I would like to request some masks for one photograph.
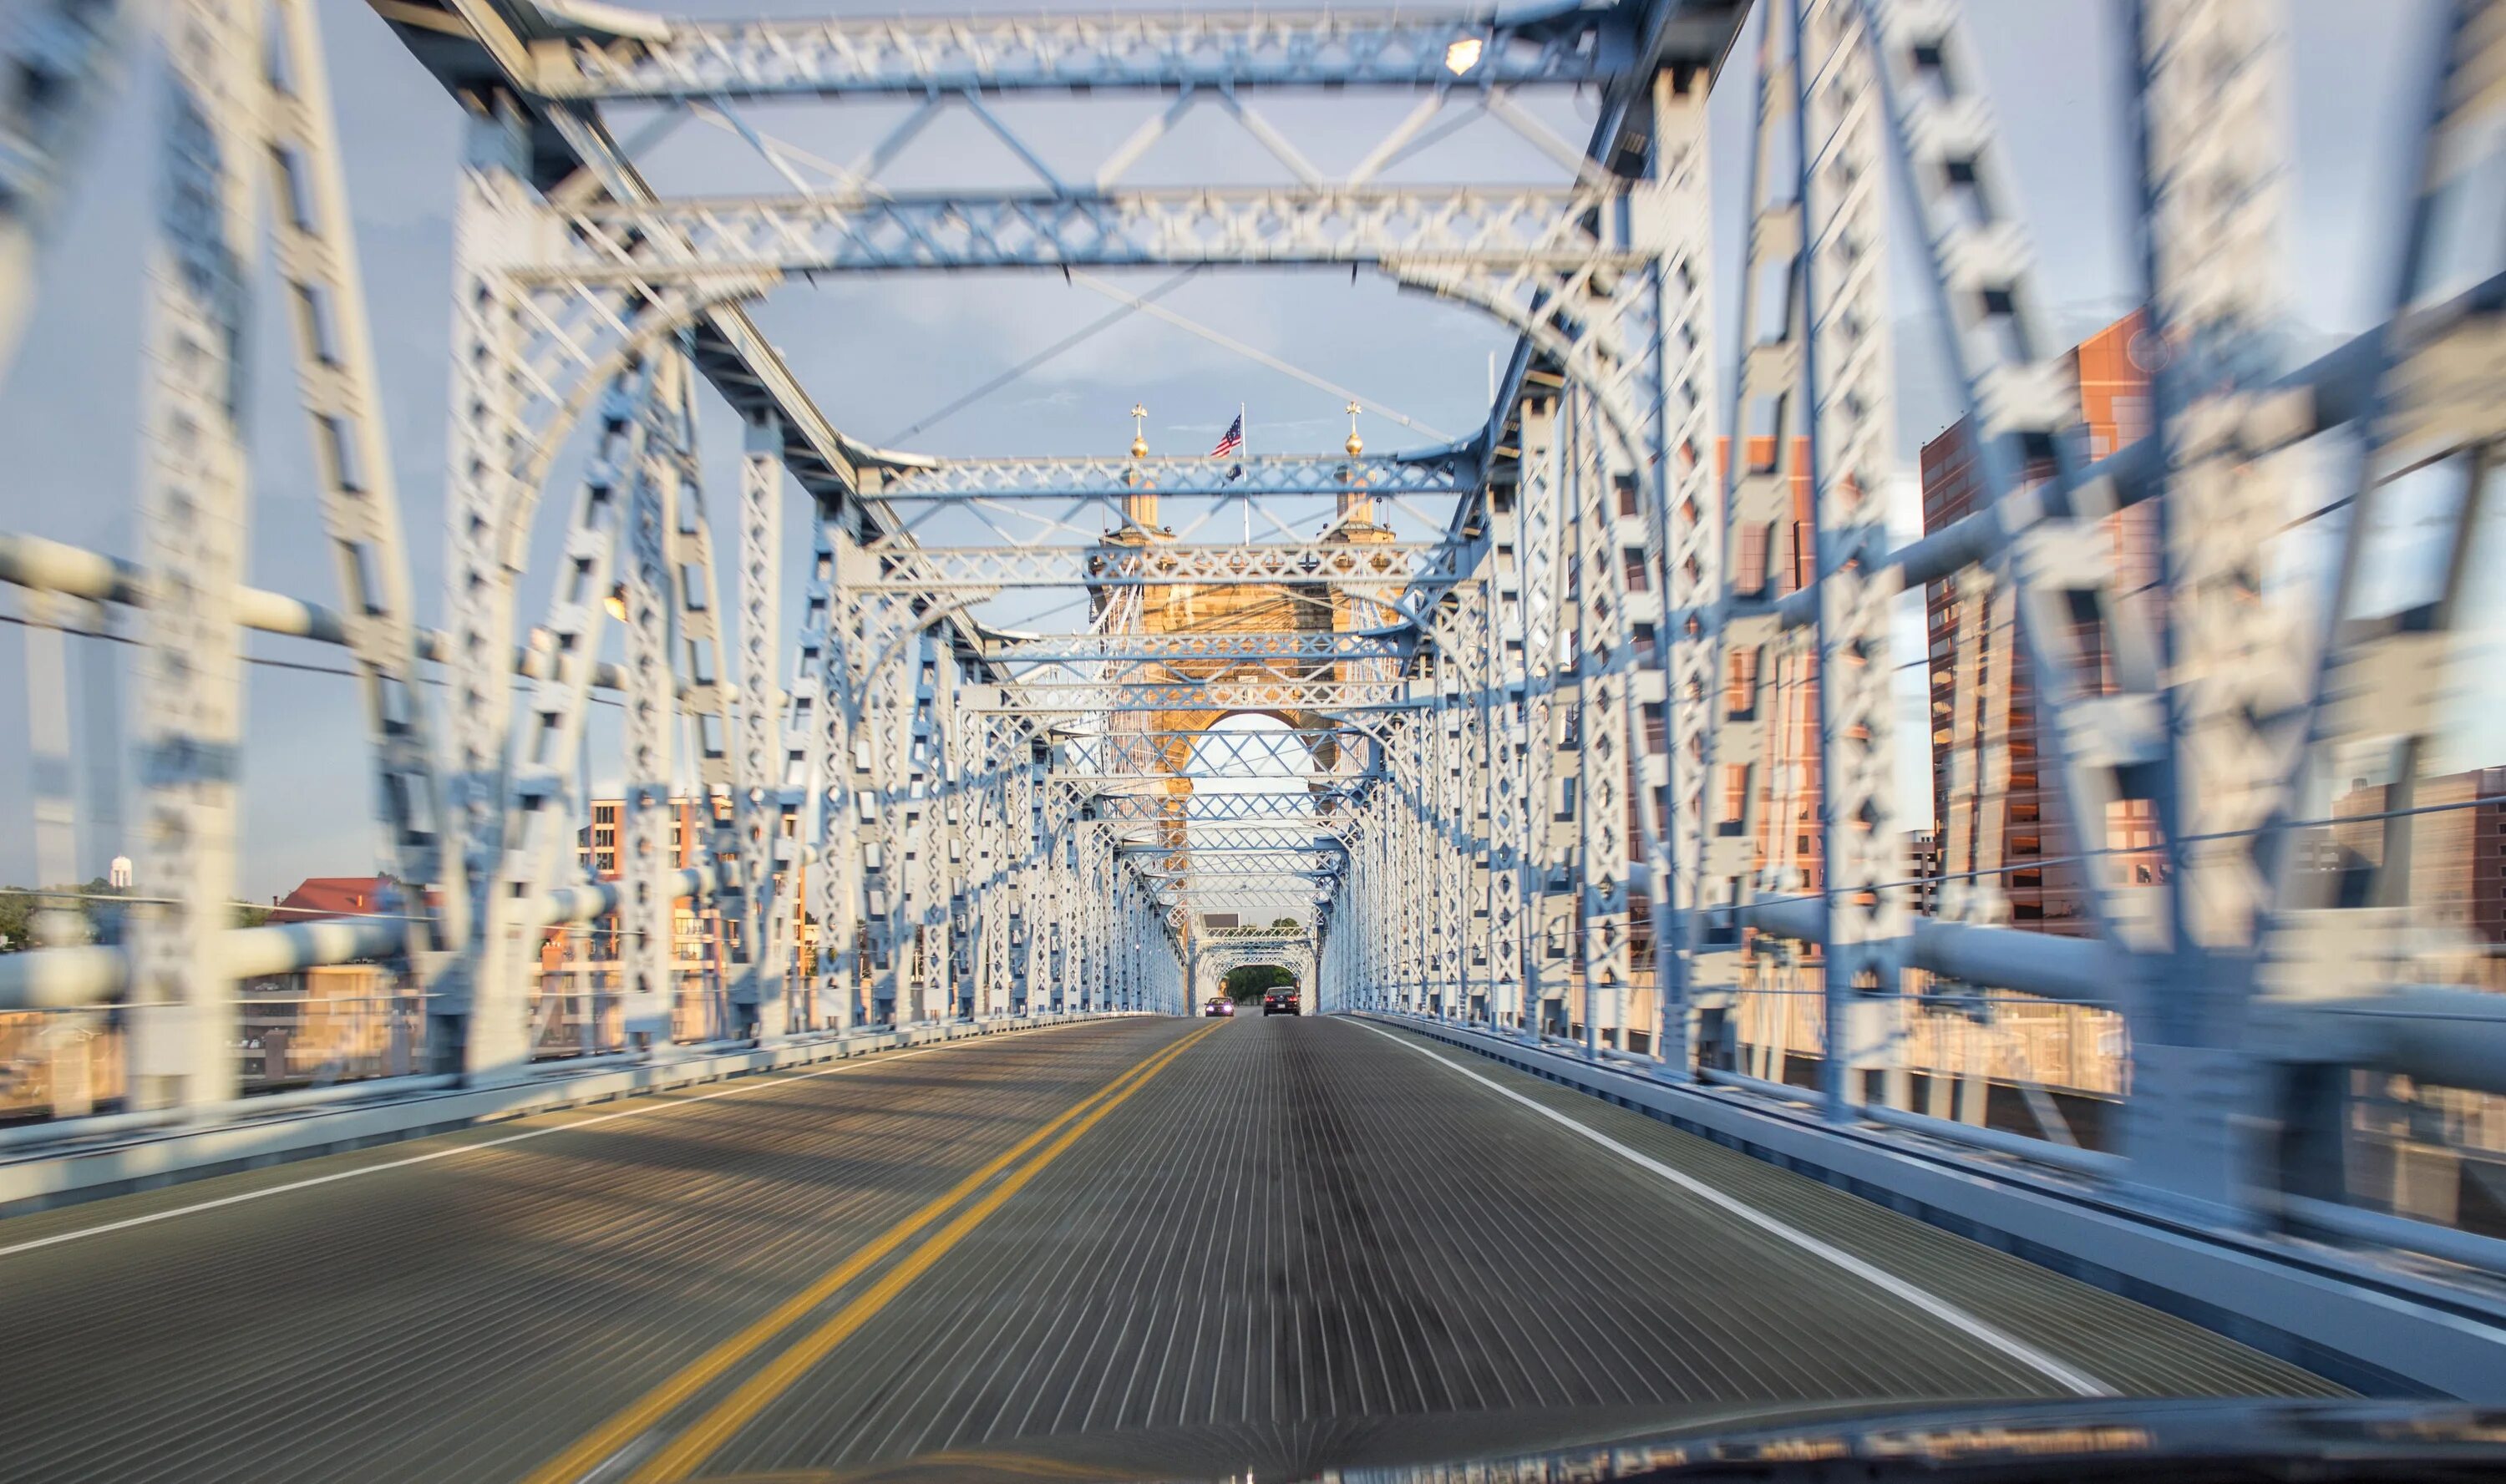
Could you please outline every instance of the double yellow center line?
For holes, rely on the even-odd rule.
[[[872,1318],[1102,1119],[1192,1046],[1220,1027],[1206,1026],[1133,1065],[1111,1082],[1017,1143],[730,1338],[723,1341],[525,1478],[525,1484],[575,1484],[661,1425],[671,1413],[893,1254],[980,1189],[983,1193],[869,1287],[720,1400],[628,1476],[625,1484],[662,1484],[686,1478],[730,1437]]]

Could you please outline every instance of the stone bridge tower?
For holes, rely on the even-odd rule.
[[[1095,588],[1090,605],[1100,632],[1169,636],[1297,633],[1319,634],[1363,632],[1395,621],[1394,612],[1358,591],[1322,584],[1176,584]],[[1179,849],[1184,842],[1185,801],[1194,790],[1184,774],[1197,738],[1235,711],[1258,708],[1208,707],[1114,714],[1112,728],[1161,734],[1154,756],[1167,803],[1167,841]],[[1148,683],[1359,679],[1397,661],[1248,659],[1228,654],[1222,640],[1208,658],[1185,657],[1145,662],[1133,678]],[[1122,527],[1105,535],[1102,563],[1154,562],[1157,546],[1178,539],[1160,519],[1160,501],[1140,426],[1146,409],[1134,405],[1135,428]],[[1344,445],[1352,460],[1338,495],[1335,523],[1323,540],[1330,545],[1383,545],[1397,539],[1391,528],[1377,522],[1374,499],[1357,460],[1365,445],[1353,423],[1359,406],[1350,403],[1351,428]],[[1326,730],[1333,720],[1318,713],[1291,708],[1257,709],[1304,732]],[[1323,736],[1308,746],[1316,773],[1331,773],[1339,761],[1336,742]],[[1135,601],[1131,611],[1107,612]]]

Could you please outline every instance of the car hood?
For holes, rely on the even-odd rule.
[[[1897,1480],[2168,1477],[2172,1462],[2200,1460],[2341,1460],[2345,1465],[2422,1463],[2468,1478],[2506,1468],[2506,1411],[2451,1403],[2294,1400],[2095,1400],[2086,1401],[1906,1401],[1441,1414],[1324,1420],[1276,1426],[1232,1425],[1042,1437],[875,1466],[771,1473],[776,1484],[822,1480],[876,1484],[1031,1484],[1035,1480],[1299,1480],[1363,1475],[1368,1484],[1460,1484],[1490,1480]]]

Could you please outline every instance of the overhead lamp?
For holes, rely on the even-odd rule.
[[[1483,53],[1484,43],[1479,37],[1467,37],[1450,42],[1445,53],[1445,64],[1448,71],[1456,76],[1466,74],[1477,64]]]
[[[629,618],[626,585],[623,582],[614,585],[603,600],[603,606],[612,618],[622,622]]]

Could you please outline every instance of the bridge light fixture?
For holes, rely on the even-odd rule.
[[[1478,62],[1483,53],[1484,43],[1479,37],[1467,37],[1450,42],[1445,53],[1445,66],[1450,73],[1458,76],[1468,73]]]
[[[622,622],[626,621],[628,615],[626,584],[622,582],[615,584],[603,599],[603,606],[612,618]]]

